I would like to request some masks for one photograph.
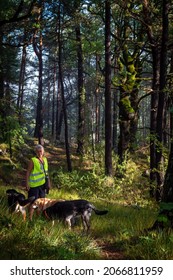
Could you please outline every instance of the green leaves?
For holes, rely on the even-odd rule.
[[[173,209],[173,203],[167,203],[163,202],[161,203],[160,204],[160,210],[162,211],[163,210],[172,211]]]

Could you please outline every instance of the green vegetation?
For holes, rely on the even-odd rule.
[[[81,166],[81,159],[74,155],[73,158],[73,163],[76,167],[74,171],[68,173],[65,169],[65,163],[63,149],[46,146],[46,152],[50,162],[50,172],[52,184],[52,189],[48,197],[70,199],[82,198],[90,200],[100,209],[109,209],[107,216],[97,216],[93,213],[91,220],[91,230],[89,234],[83,233],[80,218],[77,222],[74,228],[70,231],[62,221],[55,221],[54,225],[43,217],[35,214],[32,222],[28,220],[23,223],[21,214],[10,214],[7,205],[7,198],[5,193],[8,188],[14,188],[26,194],[20,181],[20,176],[12,182],[13,175],[17,173],[19,175],[22,171],[20,165],[11,171],[10,177],[10,181],[7,186],[1,180],[0,195],[0,258],[5,259],[98,259],[173,259],[173,235],[171,231],[164,230],[160,231],[155,230],[151,231],[146,230],[151,227],[157,219],[158,211],[158,205],[149,199],[148,188],[148,178],[142,175],[147,165],[147,155],[143,154],[143,158],[138,155],[134,155],[134,158],[126,161],[124,168],[124,176],[110,178],[105,176],[102,172],[102,164],[97,163],[93,163],[89,157],[84,159]],[[17,163],[17,158],[9,161],[9,165],[14,165],[13,161]],[[8,152],[6,156],[0,156],[8,159]],[[1,163],[0,170],[3,170]],[[25,144],[25,154],[27,145]],[[5,176],[8,177],[8,171]],[[28,154],[30,150],[28,147]]]

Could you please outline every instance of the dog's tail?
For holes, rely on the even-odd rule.
[[[96,215],[104,215],[108,213],[108,210],[100,210],[96,209],[96,207],[94,205],[90,204],[91,209],[92,208]]]
[[[108,213],[108,210],[103,210],[93,209],[96,214],[99,215],[104,215]]]
[[[20,200],[22,199],[18,199],[18,202],[20,206],[25,206],[30,203],[34,201],[35,200],[35,196],[31,196],[33,197],[30,197],[27,199],[22,200],[24,199]]]

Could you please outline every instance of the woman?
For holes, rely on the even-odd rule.
[[[26,189],[28,192],[28,197],[35,196],[35,199],[40,198],[44,198],[46,194],[46,188],[45,184],[47,179],[48,189],[49,191],[50,187],[50,181],[48,175],[48,164],[47,159],[48,158],[44,157],[44,149],[42,145],[37,145],[35,148],[36,156],[32,158],[31,159],[28,165],[28,168],[26,174]]]

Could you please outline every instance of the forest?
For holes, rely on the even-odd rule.
[[[0,0],[0,199],[1,203],[0,224],[0,259],[173,259],[173,144],[172,140],[173,132],[173,0],[167,0],[46,0]],[[25,193],[25,177],[28,161],[33,154],[34,146],[39,143],[44,146],[49,165],[52,189],[47,197],[69,199],[83,198],[93,202],[99,207],[108,209],[108,214],[104,217],[92,216],[92,229],[89,235],[81,234],[80,222],[71,232],[60,222],[53,226],[42,217],[35,217],[34,221],[23,222],[21,216],[10,214],[7,206],[6,189],[15,188]],[[45,238],[38,245],[39,232],[43,232]],[[31,249],[34,243],[36,250]]]

